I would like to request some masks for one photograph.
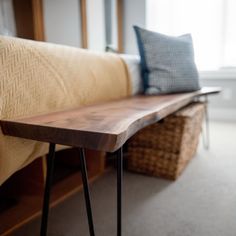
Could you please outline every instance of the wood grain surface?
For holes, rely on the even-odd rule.
[[[158,121],[188,104],[196,98],[201,96],[219,93],[221,88],[215,88],[207,87],[195,92],[154,96],[136,96],[110,102],[83,107],[31,117],[11,120],[1,120],[0,123],[4,134],[7,135],[29,139],[60,144],[77,147],[81,147],[98,150],[111,152],[115,151],[125,143],[128,138],[144,127]]]

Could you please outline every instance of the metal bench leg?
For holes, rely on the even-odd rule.
[[[122,191],[123,173],[123,148],[121,147],[117,152],[117,236],[121,236],[122,234]]]
[[[41,222],[41,228],[40,235],[42,236],[46,236],[47,234],[48,215],[49,211],[50,196],[50,192],[52,183],[53,175],[54,164],[55,150],[55,145],[54,143],[50,143],[49,150],[49,154],[47,158],[47,170],[45,187],[44,194],[43,206]]]
[[[95,235],[94,230],[93,218],[91,204],[90,198],[90,194],[88,182],[87,170],[85,158],[85,152],[83,148],[80,148],[80,156],[81,172],[83,184],[84,194],[86,205],[87,216],[88,220],[90,236],[94,236]]]
[[[204,134],[204,130],[202,134],[203,141],[203,145],[206,150],[208,150],[210,145],[210,137],[209,124],[209,120],[208,105],[208,96],[205,96],[205,115],[204,113],[205,121],[205,136]]]

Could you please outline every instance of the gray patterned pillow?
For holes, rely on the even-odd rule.
[[[194,91],[200,89],[198,73],[194,60],[194,53],[192,39],[190,34],[188,34],[178,37],[167,36],[162,34],[150,31],[134,26],[136,34],[141,60],[142,76],[145,94],[162,94]]]

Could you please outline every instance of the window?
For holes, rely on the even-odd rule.
[[[0,35],[7,35],[14,36],[16,35],[15,22],[14,16],[13,5],[11,0],[0,0]]]
[[[236,0],[147,0],[146,15],[147,28],[151,30],[170,35],[179,35],[187,33],[191,33],[193,38],[195,53],[196,64],[200,70],[212,70],[227,69],[231,68],[236,69],[236,30],[235,26],[236,18]]]

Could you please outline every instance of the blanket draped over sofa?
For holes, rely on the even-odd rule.
[[[106,53],[100,53],[90,52],[87,50],[58,45],[15,38],[0,36],[0,119],[5,119],[19,117],[29,116],[88,105],[129,96],[131,92],[130,78],[126,64],[118,55]],[[44,143],[4,136],[0,130],[0,185],[11,175],[37,158],[48,153],[48,145]]]

